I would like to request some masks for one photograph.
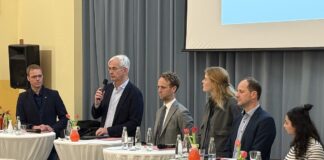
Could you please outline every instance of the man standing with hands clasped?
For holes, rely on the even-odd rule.
[[[26,71],[27,75],[27,79],[32,87],[26,90],[26,92],[20,93],[17,104],[17,110],[16,115],[19,116],[22,124],[26,124],[29,129],[39,129],[43,132],[50,132],[54,131],[56,133],[56,137],[58,137],[61,131],[65,128],[67,124],[67,120],[66,116],[67,112],[62,100],[57,90],[52,90],[43,86],[43,75],[42,70],[40,66],[35,64],[31,64],[33,65],[28,66]],[[52,151],[48,159],[53,160],[57,159],[57,155],[53,146]]]
[[[96,135],[108,135],[114,137],[121,137],[123,126],[127,127],[128,134],[131,136],[135,136],[136,127],[141,125],[141,123],[143,112],[143,97],[141,91],[133,84],[129,80],[128,74],[130,66],[130,62],[128,57],[124,55],[116,55],[109,59],[108,64],[108,69],[109,73],[112,83],[107,84],[104,88],[99,88],[96,92],[94,98],[94,103],[92,107],[92,115],[95,119],[101,117],[101,121],[100,128],[96,131]]]
[[[180,82],[178,78],[175,73],[167,72],[160,75],[158,82],[158,93],[160,98],[163,102],[163,106],[156,111],[156,118],[154,128],[153,137],[153,141],[155,145],[162,144],[175,144],[178,134],[182,134],[183,128],[191,128],[193,125],[193,120],[187,108],[186,108],[180,103],[175,99],[175,94],[179,87]]]

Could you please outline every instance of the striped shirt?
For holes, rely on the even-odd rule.
[[[296,159],[295,152],[295,148],[293,147],[291,147],[288,153],[285,158],[285,160],[323,160],[324,158],[324,153],[322,145],[319,142],[312,138],[310,138],[308,145],[307,152],[306,150],[305,157],[300,157]]]

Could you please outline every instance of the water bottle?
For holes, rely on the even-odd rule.
[[[189,138],[187,134],[185,134],[183,139],[182,146],[182,156],[184,157],[188,157],[188,155],[190,148],[190,143]]]
[[[216,158],[216,149],[215,144],[214,137],[211,137],[209,142],[208,151],[208,158],[211,160],[215,160]]]
[[[17,130],[20,131],[21,129],[21,124],[20,117],[18,115],[16,119],[17,121]]]
[[[151,128],[148,128],[147,134],[146,137],[146,141],[147,151],[152,151],[153,150],[153,146],[152,133]]]
[[[175,154],[175,158],[177,159],[182,158],[182,145],[181,136],[179,133],[177,136],[176,142],[175,145],[176,143]]]
[[[140,148],[141,150],[141,135],[140,128],[139,125],[136,129],[135,140],[135,148],[139,150]]]
[[[127,146],[128,140],[127,126],[126,128],[124,125],[122,133],[122,149],[127,149],[128,145]]]

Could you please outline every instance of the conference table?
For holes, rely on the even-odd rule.
[[[55,138],[55,133],[53,132],[41,133],[25,133],[18,135],[17,135],[13,133],[4,133],[1,129],[0,134],[0,159],[4,159],[27,160],[46,160],[48,157],[51,151],[53,146],[53,142]]]
[[[151,151],[147,151],[144,147],[140,150],[125,150],[120,147],[109,147],[111,148],[107,148],[103,149],[103,152],[104,160],[168,160],[174,158],[175,154],[175,149],[166,149],[160,150],[155,148],[155,149]]]
[[[103,149],[107,147],[121,146],[121,138],[107,138],[103,139],[83,140],[76,141],[78,142],[73,142],[69,140],[63,139],[57,139],[54,141],[54,145],[60,160],[103,160]]]

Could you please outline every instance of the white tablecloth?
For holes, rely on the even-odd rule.
[[[48,157],[51,151],[53,146],[53,142],[55,138],[55,132],[37,134],[39,133],[26,133],[21,135],[9,134],[1,132],[0,135],[0,159],[6,159],[27,160],[46,160]]]
[[[60,159],[61,160],[103,160],[103,154],[102,150],[106,147],[121,146],[121,139],[109,138],[107,139],[99,140],[81,140],[77,142],[72,142],[69,140],[60,140],[58,139],[54,141],[55,148],[57,152]]]
[[[146,151],[145,149],[141,150],[132,151],[128,150],[122,150],[121,147],[113,147],[104,149],[103,148],[104,160],[168,160],[172,158],[174,158],[175,153],[175,149],[160,150]]]

